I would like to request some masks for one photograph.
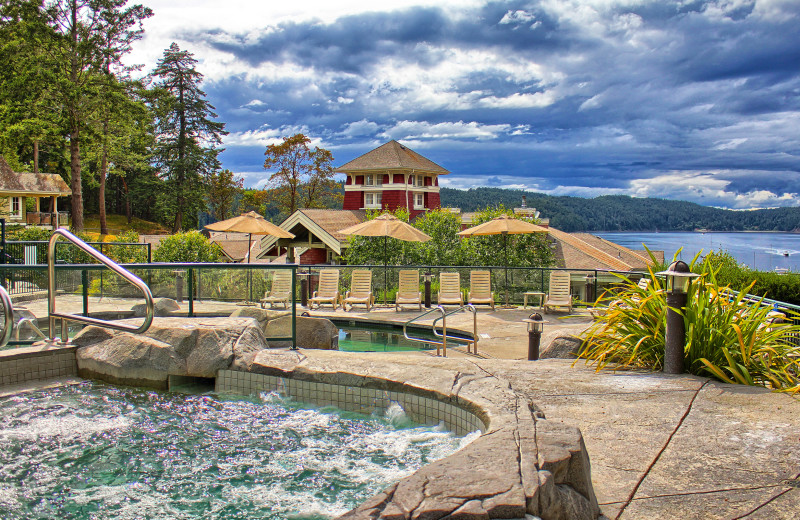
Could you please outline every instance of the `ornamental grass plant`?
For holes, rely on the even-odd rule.
[[[713,378],[723,382],[763,386],[770,389],[793,392],[800,392],[800,347],[790,342],[790,338],[800,339],[800,325],[791,324],[792,318],[800,318],[783,310],[784,320],[760,299],[748,299],[747,290],[734,294],[726,287],[719,287],[714,271],[705,273],[690,285],[687,306],[683,314],[686,331],[684,367],[690,373]],[[640,287],[622,275],[620,286],[601,295],[596,305],[606,305],[608,310],[585,331],[579,357],[596,366],[598,371],[605,368],[619,369],[636,368],[659,370],[663,367],[667,307],[665,285],[650,270],[651,283],[646,287]]]

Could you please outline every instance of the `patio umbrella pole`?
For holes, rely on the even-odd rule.
[[[505,266],[505,297],[506,295],[505,302],[505,306],[509,308],[509,301],[508,278],[508,265],[507,242],[507,233],[503,233],[504,241]]]
[[[387,243],[388,237],[386,234],[384,237],[384,298],[384,307],[388,306],[387,305],[388,277],[387,269],[388,262]]]

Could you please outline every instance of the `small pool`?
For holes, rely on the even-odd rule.
[[[409,423],[399,405],[392,405],[383,416],[368,416],[332,409],[313,409],[271,394],[251,397],[165,393],[86,382],[79,385],[32,392],[0,400],[0,414],[4,419],[0,432],[0,519],[188,519],[211,518],[240,519],[324,519],[339,516],[422,466],[459,450],[472,436],[460,438],[438,427],[422,427]]]
[[[359,322],[332,320],[339,329],[338,343],[340,351],[363,352],[396,352],[405,351],[436,350],[437,344],[405,339],[402,327],[389,324],[366,324]],[[429,329],[414,328],[412,336],[432,340],[437,339]],[[449,347],[466,345],[470,340],[464,337],[462,341],[448,341]]]

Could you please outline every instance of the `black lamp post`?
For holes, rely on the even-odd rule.
[[[424,304],[425,308],[431,308],[431,280],[433,275],[431,274],[430,269],[423,274],[424,282]]]
[[[527,323],[527,328],[529,336],[528,355],[528,360],[539,360],[539,353],[541,337],[544,325],[543,317],[538,313],[532,313],[528,319],[522,320]]]
[[[307,307],[308,303],[308,285],[309,281],[310,271],[300,271],[297,276],[300,277],[300,289],[301,307]]]
[[[663,372],[670,374],[679,374],[683,372],[683,362],[685,355],[685,325],[683,315],[687,302],[688,297],[687,292],[692,278],[700,276],[691,272],[689,266],[681,260],[672,263],[666,271],[656,273],[666,277],[666,301],[668,308],[667,313],[665,335],[665,350]]]

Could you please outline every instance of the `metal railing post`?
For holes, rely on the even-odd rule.
[[[292,270],[291,283],[292,305],[292,312],[291,327],[292,331],[291,350],[297,350],[296,331],[296,319],[297,315],[296,310],[296,285],[297,267],[293,265],[291,268]]]
[[[196,270],[190,268],[188,271],[187,283],[188,287],[188,317],[195,317],[194,310],[194,271]]]
[[[10,297],[7,291],[0,285],[0,297],[4,310],[4,323],[2,335],[0,337],[0,348],[6,345],[12,336],[14,322],[13,319],[13,305]]]
[[[89,302],[88,304],[89,288],[89,282],[88,271],[84,269],[81,271],[82,289],[83,311],[83,316],[89,316],[88,310]]]

